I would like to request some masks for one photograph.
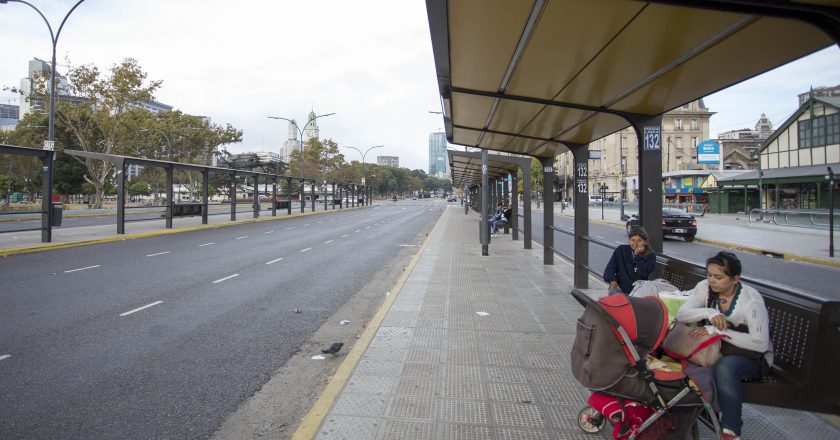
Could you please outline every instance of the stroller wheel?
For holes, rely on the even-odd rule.
[[[578,425],[583,431],[591,434],[595,434],[601,431],[605,425],[606,421],[605,416],[590,406],[586,406],[579,412],[578,419]]]

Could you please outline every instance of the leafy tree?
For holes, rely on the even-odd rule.
[[[65,204],[69,195],[78,194],[82,191],[82,185],[85,181],[84,176],[86,169],[82,163],[69,155],[61,153],[57,153],[54,163],[54,169],[53,173],[55,190],[57,194],[61,194]]]
[[[149,183],[145,181],[141,180],[133,180],[129,186],[128,191],[130,195],[134,195],[147,196],[151,195],[151,189]]]

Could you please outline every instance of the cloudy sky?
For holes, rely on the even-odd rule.
[[[367,156],[367,161],[375,161],[375,155],[398,155],[402,167],[427,169],[428,133],[442,129],[442,117],[428,112],[440,109],[424,0],[224,0],[87,0],[72,14],[60,36],[58,47],[59,72],[66,71],[67,57],[72,65],[94,64],[104,69],[127,57],[136,58],[151,79],[164,80],[156,98],[186,113],[209,116],[218,124],[229,123],[245,132],[243,144],[228,148],[233,151],[278,150],[286,138],[286,122],[266,118],[271,115],[304,120],[312,108],[317,114],[336,113],[319,121],[322,136],[364,150],[369,146],[385,144]],[[713,112],[711,135],[728,130],[753,126],[763,111],[778,126],[797,108],[796,94],[815,86],[840,84],[840,51],[836,46],[706,98],[706,104]],[[18,86],[27,69],[27,61],[33,57],[49,60],[51,49],[47,28],[35,12],[22,4],[0,4],[0,60],[0,86]],[[56,28],[75,0],[32,0]],[[15,95],[0,91],[0,103],[17,103]],[[357,151],[343,150],[348,159],[360,159]]]

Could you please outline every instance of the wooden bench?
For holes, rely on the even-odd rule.
[[[760,380],[744,382],[744,402],[840,415],[840,379],[833,374],[840,366],[840,301],[824,299],[806,292],[792,290],[773,285],[768,282],[742,276],[742,282],[755,288],[762,295],[769,315],[771,340],[773,344],[774,363],[768,376]],[[706,277],[705,268],[683,261],[666,257],[658,257],[658,265],[650,279],[664,278],[682,290],[689,290]]]

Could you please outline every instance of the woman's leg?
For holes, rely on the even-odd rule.
[[[742,381],[756,376],[758,372],[758,360],[740,356],[723,356],[714,366],[715,379],[718,399],[722,413],[721,420],[722,427],[730,430],[740,436],[743,423],[742,418]]]

